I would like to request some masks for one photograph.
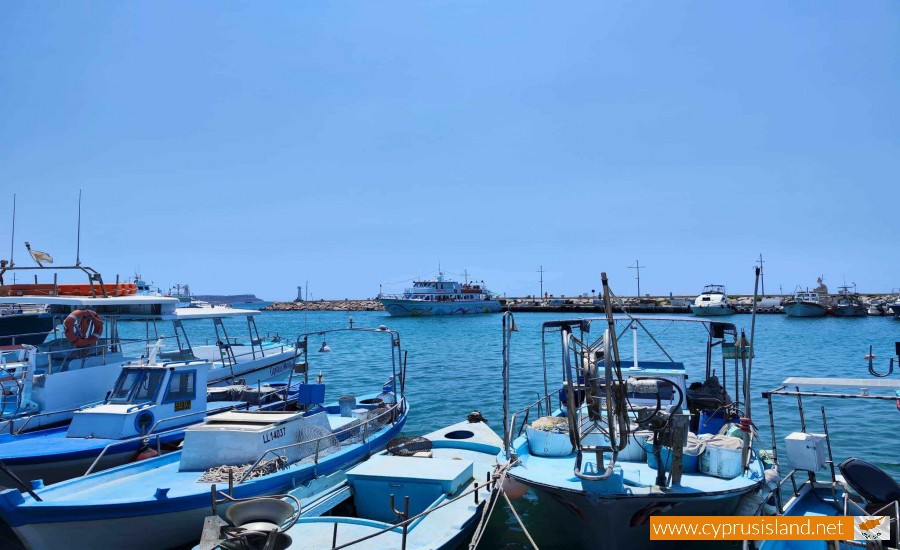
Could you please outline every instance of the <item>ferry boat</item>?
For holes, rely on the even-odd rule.
[[[226,512],[236,500],[284,494],[292,489],[309,495],[345,481],[345,471],[381,450],[403,429],[409,410],[405,398],[406,364],[398,333],[385,327],[376,329],[355,328],[328,330],[299,336],[298,369],[302,371],[303,383],[299,392],[299,410],[295,412],[230,411],[214,415],[201,424],[187,427],[181,450],[43,487],[37,483],[23,494],[18,488],[0,492],[0,516],[28,548],[130,548],[136,550],[181,547],[196,541],[218,486],[231,498],[218,508]],[[352,386],[340,388],[339,401],[327,403],[325,383],[309,380],[310,338],[332,338],[338,332],[369,335],[389,339],[390,361],[386,366],[390,377],[386,384],[372,384],[372,376],[365,376],[373,366],[371,356],[361,355],[344,377]],[[346,393],[368,387],[381,392]],[[331,351],[324,341],[320,352]]]
[[[705,286],[702,292],[695,300],[691,308],[692,314],[706,317],[713,316],[722,316],[735,314],[736,310],[730,302],[727,296],[724,285],[711,284]]]
[[[828,306],[824,304],[820,295],[818,292],[797,289],[792,298],[785,301],[782,306],[785,314],[789,317],[824,317],[828,312]]]
[[[532,489],[550,516],[545,522],[577,539],[571,546],[600,549],[645,548],[650,544],[650,517],[656,515],[691,516],[724,516],[745,514],[745,502],[762,489],[766,468],[752,451],[752,427],[749,418],[749,390],[741,376],[734,380],[729,374],[748,373],[752,349],[732,324],[700,318],[613,316],[604,273],[606,318],[550,321],[543,324],[541,338],[556,338],[560,347],[543,346],[545,372],[543,397],[509,417],[510,337],[517,330],[511,313],[505,314],[503,326],[504,448],[497,460],[509,464],[506,494],[515,497]],[[698,338],[705,344],[706,380],[699,388],[687,387],[688,372],[684,364],[672,358],[649,327],[657,322],[682,325],[678,338],[683,338],[695,325]],[[549,361],[558,356],[562,348],[562,387],[548,387],[547,382],[557,370]],[[620,358],[618,336],[631,331],[632,357]],[[741,424],[736,436],[721,433],[728,421]],[[726,393],[725,387],[744,388],[736,403]],[[653,547],[664,547],[666,543],[654,542]]]
[[[413,286],[400,295],[379,294],[378,299],[391,316],[419,316],[450,315],[500,312],[501,304],[483,284],[463,283],[445,279],[442,272],[435,280],[415,281]]]

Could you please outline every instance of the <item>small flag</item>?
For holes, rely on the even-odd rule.
[[[31,246],[29,242],[25,242],[25,246],[33,259],[39,266],[43,267],[42,262],[45,262],[51,264],[53,263],[53,259],[51,255],[47,253],[35,250],[32,250]]]

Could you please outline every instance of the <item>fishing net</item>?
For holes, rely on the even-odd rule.
[[[198,480],[199,483],[227,483],[229,479],[229,471],[232,475],[233,483],[240,483],[244,477],[245,473],[253,467],[252,463],[238,466],[225,465],[213,467],[208,469],[202,474]],[[287,461],[285,457],[278,456],[270,459],[264,459],[247,475],[246,480],[257,478],[276,472],[286,467]]]
[[[335,435],[327,428],[315,425],[309,425],[301,427],[297,441],[301,444],[291,448],[292,452],[297,454],[292,458],[298,461],[302,461],[308,459],[314,460],[335,453],[341,449],[341,443]]]

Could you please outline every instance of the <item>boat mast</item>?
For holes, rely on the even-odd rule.
[[[16,196],[14,193],[13,198],[13,202],[12,225],[11,238],[9,267],[14,267],[14,248],[16,212]]]
[[[76,261],[75,265],[80,267],[80,240],[81,218],[81,208],[82,190],[79,188],[78,208],[77,227],[77,234],[76,257]]]

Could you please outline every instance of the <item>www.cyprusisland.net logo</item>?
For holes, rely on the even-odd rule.
[[[854,516],[854,540],[888,540],[890,537],[890,524],[889,517],[885,516]]]

